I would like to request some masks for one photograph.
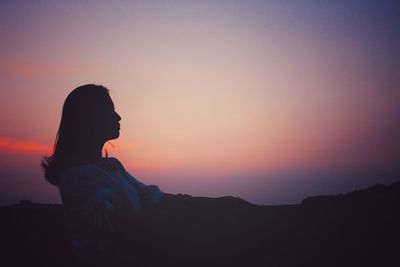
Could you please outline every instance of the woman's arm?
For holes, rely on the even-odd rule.
[[[114,158],[110,158],[114,163],[125,175],[130,184],[132,184],[138,192],[140,196],[142,207],[145,209],[152,208],[156,206],[159,202],[164,194],[159,188],[158,186],[154,185],[146,185],[138,180],[125,170],[125,169],[118,159]]]

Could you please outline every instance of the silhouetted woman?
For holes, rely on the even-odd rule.
[[[193,199],[188,195],[175,195],[164,193],[156,185],[146,185],[140,182],[127,172],[117,158],[108,157],[107,152],[105,158],[102,157],[102,148],[106,141],[119,138],[120,122],[121,118],[115,109],[107,88],[99,85],[87,84],[74,89],[67,97],[63,106],[61,121],[55,142],[53,154],[49,157],[44,157],[42,164],[47,181],[59,188],[63,204],[66,214],[67,224],[71,237],[73,248],[93,248],[99,251],[107,247],[108,239],[115,229],[117,218],[133,218],[147,210],[163,207],[167,208],[188,203],[187,199]]]

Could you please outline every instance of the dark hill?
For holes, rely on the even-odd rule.
[[[179,208],[167,214],[143,216],[125,226],[117,247],[101,254],[85,253],[85,255],[72,252],[68,244],[62,206],[46,204],[20,204],[0,207],[1,251],[1,266],[72,266],[84,260],[97,266],[338,266],[400,266],[400,260],[398,256],[400,232],[399,227],[400,181],[388,186],[380,185],[346,194],[334,196],[321,196],[305,198],[300,205],[276,206],[255,206],[243,204],[236,198],[227,197],[218,208],[213,202],[208,203],[203,201],[196,204],[195,213],[191,209]]]

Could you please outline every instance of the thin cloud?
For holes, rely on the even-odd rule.
[[[5,137],[0,137],[0,150],[5,151],[13,152],[34,153],[48,153],[52,150],[52,146],[44,144],[39,143],[34,141],[21,140]]]
[[[74,63],[67,62],[49,63],[44,63],[21,61],[13,61],[9,62],[6,62],[2,64],[3,71],[10,75],[21,77],[32,78],[45,77],[64,76],[76,73],[81,72],[83,68],[81,65]]]
[[[0,150],[3,151],[15,152],[32,153],[37,153],[46,154],[51,152],[54,146],[35,142],[36,141],[20,140],[16,139],[7,137],[0,137]],[[131,144],[119,141],[117,142],[106,142],[104,148],[110,151],[115,150],[113,149],[120,150],[128,150],[132,148]]]

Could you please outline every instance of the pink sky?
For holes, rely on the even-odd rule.
[[[50,154],[59,123],[63,101],[72,89],[86,83],[102,84],[109,88],[117,111],[122,117],[120,138],[107,147],[110,156],[117,157],[134,176],[145,183],[156,184],[166,192],[211,196],[235,195],[260,204],[294,203],[311,194],[340,193],[379,183],[388,183],[399,179],[398,161],[399,135],[398,118],[399,86],[397,42],[400,38],[393,23],[398,18],[384,5],[376,7],[358,6],[356,1],[345,4],[296,4],[218,1],[180,2],[160,3],[148,1],[114,4],[103,2],[74,4],[41,2],[31,3],[1,3],[1,13],[0,76],[2,97],[0,103],[0,204],[12,203],[23,197],[41,202],[60,202],[56,187],[46,184],[40,169],[41,155]],[[351,10],[361,12],[355,18]]]

